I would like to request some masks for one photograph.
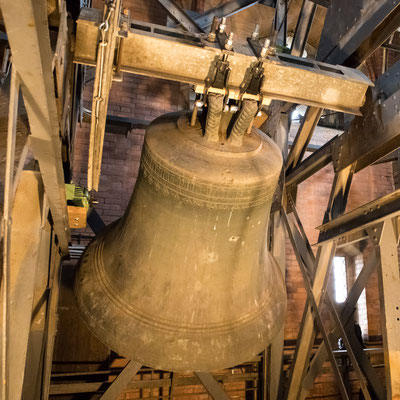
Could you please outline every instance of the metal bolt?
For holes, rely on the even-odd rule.
[[[230,112],[232,113],[236,113],[238,110],[238,106],[236,105],[231,105],[230,108]]]
[[[254,31],[252,33],[251,37],[254,41],[255,40],[259,37],[259,33],[260,29],[259,24],[256,24]]]
[[[220,33],[224,33],[226,28],[226,17],[223,17],[219,26],[219,31]]]
[[[269,38],[266,38],[264,42],[263,46],[261,50],[260,56],[263,58],[267,55],[269,47],[271,42]]]
[[[233,46],[233,38],[234,34],[235,33],[231,32],[225,43],[225,49],[228,50],[232,50]]]
[[[195,105],[197,108],[202,108],[204,104],[203,101],[199,100],[196,100]]]
[[[219,21],[218,17],[214,16],[211,27],[210,32],[209,32],[207,40],[211,42],[215,42],[216,38],[216,30],[218,29]]]

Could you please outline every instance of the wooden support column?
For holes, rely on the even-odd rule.
[[[54,344],[57,328],[58,316],[57,314],[60,286],[61,259],[59,246],[53,241],[52,245],[50,263],[49,291],[49,295],[47,304],[46,323],[43,357],[42,393],[42,399],[48,399],[49,395],[52,361],[53,360]]]
[[[400,278],[397,239],[396,231],[394,228],[394,221],[388,218],[384,223],[380,240],[380,254],[381,264],[379,270],[379,278],[380,298],[382,329],[383,342],[384,346],[385,370],[387,394],[386,399],[400,399],[400,300],[399,296],[400,284]]]
[[[24,171],[21,178],[20,184],[17,190],[13,210],[13,223],[11,231],[10,266],[10,310],[8,348],[10,356],[8,360],[9,366],[8,399],[20,400],[24,377],[25,365],[31,321],[33,298],[38,258],[38,250],[40,246],[42,223],[42,213],[43,189],[39,172]]]
[[[43,365],[44,341],[46,325],[46,312],[48,296],[49,266],[51,265],[49,258],[54,234],[48,221],[46,216],[42,216],[47,219],[43,223],[37,266],[31,323],[29,337],[24,379],[22,394],[22,400],[41,400],[42,370]]]
[[[55,96],[54,81],[52,70],[52,56],[45,0],[0,0],[0,5],[13,57],[13,66],[17,69],[31,130],[31,142],[34,155],[39,164],[45,191],[48,198],[56,233],[63,253],[68,254],[69,227],[66,203],[64,176],[63,171],[59,123]]]

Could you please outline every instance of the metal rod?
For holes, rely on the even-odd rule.
[[[8,121],[7,146],[4,194],[4,208],[2,224],[3,230],[3,265],[2,288],[2,382],[2,399],[7,400],[9,395],[8,390],[9,384],[8,380],[9,376],[8,367],[9,362],[8,347],[7,343],[9,335],[10,279],[10,240],[13,191],[14,158],[15,156],[16,130],[18,111],[19,81],[15,66],[12,67],[10,94],[9,112]]]
[[[343,340],[346,347],[347,353],[349,357],[355,371],[357,377],[360,382],[361,389],[363,393],[366,400],[371,400],[371,397],[367,388],[364,377],[361,370],[354,353],[352,349],[344,328],[340,320],[340,318],[335,307],[329,291],[327,291],[327,303],[331,310],[331,315],[332,315],[336,325],[339,329],[340,334]]]
[[[198,108],[196,104],[196,102],[193,107],[193,110],[191,118],[191,126],[195,126],[195,125],[197,118]]]
[[[281,206],[281,214],[287,231],[301,271],[307,294],[308,300],[309,298],[311,308],[312,308],[317,325],[320,331],[328,351],[328,355],[332,366],[333,371],[337,380],[339,387],[339,389],[343,399],[350,400],[344,383],[337,364],[329,338],[324,326],[312,289],[311,283],[299,252],[286,214]],[[321,302],[322,305],[322,299]]]

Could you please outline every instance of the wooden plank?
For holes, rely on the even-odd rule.
[[[43,346],[46,323],[46,312],[48,296],[47,286],[49,279],[49,266],[50,262],[49,258],[53,234],[51,226],[47,219],[47,215],[43,215],[44,220],[40,243],[33,301],[32,320],[30,329],[23,387],[22,394],[22,400],[40,400],[41,390],[42,365],[44,350]]]
[[[50,280],[49,284],[50,290],[47,308],[45,342],[43,367],[42,390],[42,399],[48,399],[49,395],[50,382],[55,338],[56,335],[58,318],[57,314],[60,286],[61,258],[58,245],[53,241],[51,253]]]
[[[57,384],[53,384],[50,388],[50,395],[72,394],[85,393],[91,393],[97,391],[107,383],[105,382],[93,382],[89,383],[79,383]],[[167,388],[171,387],[171,379],[163,378],[165,379],[139,380],[132,380],[128,385],[127,389],[163,388]],[[243,374],[216,375],[216,378],[223,383],[231,382],[255,381],[259,378],[258,373],[245,373]],[[174,386],[198,385],[201,384],[197,376],[179,377],[173,376],[173,382]]]
[[[400,278],[397,239],[396,230],[394,229],[393,220],[387,219],[383,226],[380,243],[380,254],[381,264],[378,275],[379,277],[380,301],[381,311],[382,333],[384,348],[385,370],[386,381],[387,399],[400,399],[400,303],[399,298]]]
[[[9,352],[13,355],[9,359],[9,372],[8,399],[20,400],[22,390],[31,321],[31,317],[39,248],[40,246],[42,222],[42,202],[43,190],[39,172],[24,171],[21,177],[21,181],[16,194],[13,210],[13,223],[11,231],[10,267],[10,307],[9,334],[8,342]]]
[[[16,132],[18,108],[19,88],[19,80],[15,68],[13,66],[11,79],[10,96],[8,124],[7,138],[6,161],[4,189],[4,196],[2,226],[3,241],[2,280],[1,284],[2,296],[2,319],[1,362],[1,379],[3,383],[1,387],[2,398],[7,398],[10,388],[10,354],[9,337],[11,332],[10,325],[10,311],[11,273],[12,267],[10,254],[12,217],[13,197],[13,185],[14,163],[16,140]]]

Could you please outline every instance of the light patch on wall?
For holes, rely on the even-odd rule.
[[[335,301],[338,303],[342,303],[346,300],[347,296],[347,287],[346,266],[346,262],[345,257],[339,256],[335,256],[333,262],[334,289],[335,291]]]

